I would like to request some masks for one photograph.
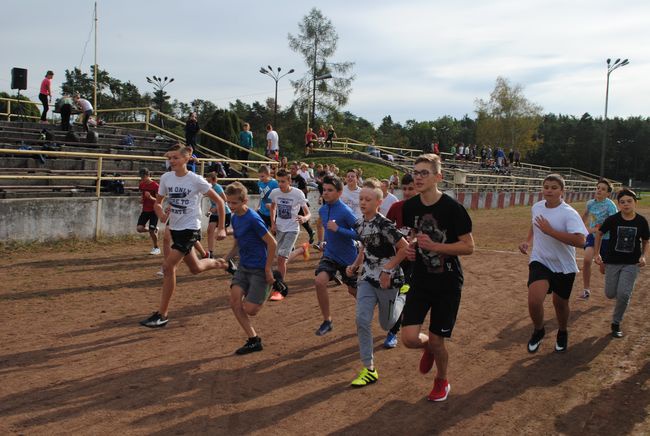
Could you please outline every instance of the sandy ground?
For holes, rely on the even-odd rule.
[[[342,286],[330,288],[335,331],[321,338],[313,335],[321,320],[312,280],[317,257],[289,265],[290,296],[281,303],[268,302],[254,322],[264,341],[265,351],[241,357],[232,352],[246,340],[228,306],[228,278],[222,271],[193,276],[182,266],[177,291],[172,302],[169,326],[152,331],[136,324],[158,307],[161,280],[155,276],[162,258],[148,255],[148,241],[53,245],[4,251],[0,264],[0,341],[0,434],[402,434],[650,434],[650,351],[648,321],[650,266],[643,269],[624,322],[624,339],[610,339],[609,328],[612,303],[603,296],[603,276],[593,271],[593,297],[587,302],[575,300],[583,279],[575,280],[568,353],[558,354],[552,351],[556,328],[550,297],[546,302],[547,338],[538,354],[529,355],[524,348],[532,329],[526,306],[527,257],[515,252],[517,244],[526,236],[530,208],[472,212],[477,251],[463,260],[466,279],[458,322],[449,346],[451,395],[444,404],[425,401],[434,377],[418,374],[419,352],[400,346],[390,351],[381,347],[385,335],[375,322],[376,362],[380,377],[378,383],[360,390],[348,386],[361,368],[354,319],[354,301]],[[218,250],[225,253],[231,242],[223,242]]]

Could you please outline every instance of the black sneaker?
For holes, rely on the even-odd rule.
[[[623,337],[623,333],[620,328],[620,325],[618,324],[612,323],[611,326],[611,333],[613,338],[621,338]]]
[[[565,331],[558,330],[555,347],[555,351],[558,352],[564,352],[567,350],[568,338],[568,333],[565,329]]]
[[[228,262],[228,268],[225,270],[232,275],[234,275],[237,270],[237,266],[236,265],[232,259],[229,259]]]
[[[322,336],[328,333],[333,330],[332,321],[330,320],[325,320],[317,330],[315,333],[318,336]]]
[[[150,317],[139,322],[143,326],[151,328],[163,327],[167,325],[168,321],[168,317],[164,317],[158,312],[154,312]]]
[[[253,352],[262,351],[263,349],[262,342],[260,337],[256,337],[252,338],[249,338],[243,346],[235,351],[236,354],[241,355],[248,354]]]
[[[538,351],[540,345],[545,334],[545,329],[543,328],[539,330],[534,330],[534,331],[527,345],[527,349],[529,353],[534,353]]]

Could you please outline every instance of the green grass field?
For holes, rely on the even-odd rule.
[[[307,157],[304,161],[308,163],[313,161],[317,164],[335,164],[341,171],[338,176],[344,177],[346,171],[350,168],[361,168],[363,171],[363,178],[374,177],[381,179],[388,179],[394,170],[390,167],[365,161],[342,157],[326,157],[328,156],[320,157],[321,156],[312,158]]]

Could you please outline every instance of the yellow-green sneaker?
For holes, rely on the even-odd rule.
[[[404,294],[408,293],[410,289],[410,285],[409,284],[405,284],[400,288],[399,292],[400,294]]]
[[[372,370],[366,369],[368,368],[363,368],[356,379],[351,382],[351,387],[363,387],[370,384],[375,383],[378,379],[378,373],[376,369]]]

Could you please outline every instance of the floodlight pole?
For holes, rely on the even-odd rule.
[[[606,88],[606,99],[605,104],[604,119],[603,136],[601,150],[600,177],[605,177],[605,157],[607,140],[608,126],[608,99],[610,76],[611,73],[618,68],[629,64],[629,60],[627,58],[621,62],[620,58],[616,60],[612,65],[609,57],[606,61],[607,65]]]

